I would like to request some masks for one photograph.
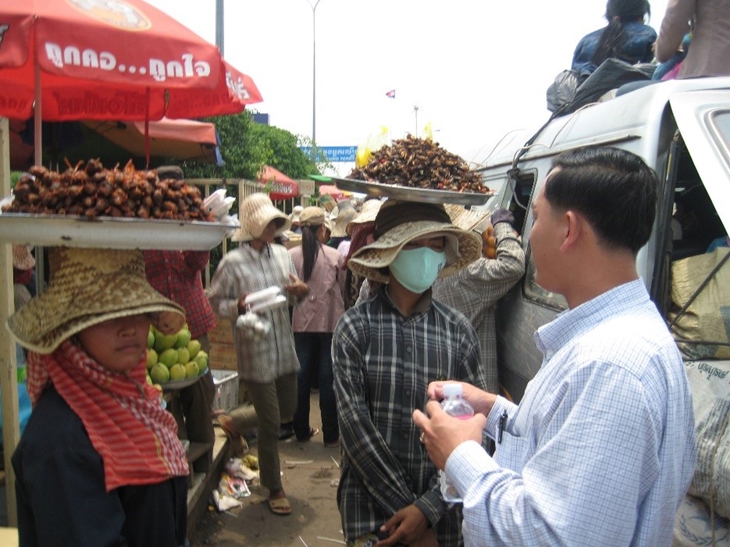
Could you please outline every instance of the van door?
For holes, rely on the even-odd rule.
[[[670,103],[673,113],[683,139],[694,161],[695,166],[726,230],[730,227],[730,90],[708,90],[682,93],[671,96]]]

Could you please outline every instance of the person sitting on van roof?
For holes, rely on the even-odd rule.
[[[636,256],[649,240],[655,216],[659,184],[658,176],[635,154],[614,148],[580,148],[559,154],[531,206],[534,222],[529,235],[537,282],[545,289],[564,295],[570,308],[536,331],[535,339],[545,358],[519,405],[463,383],[463,395],[477,414],[464,421],[448,416],[440,407],[445,382],[433,382],[428,389],[427,415],[417,409],[412,415],[432,460],[452,480],[463,499],[463,533],[466,546],[483,545],[670,546],[675,515],[693,477],[696,459],[692,398],[680,351],[636,270]],[[483,432],[497,442],[493,458],[481,447]]]
[[[581,76],[588,76],[608,58],[616,58],[631,64],[652,62],[654,55],[652,47],[657,38],[656,30],[644,23],[644,17],[651,14],[648,0],[607,0],[605,17],[608,22],[607,26],[592,32],[582,38],[575,49],[571,68],[579,72]]]
[[[678,76],[679,79],[701,77],[730,75],[730,36],[727,31],[730,26],[730,0],[670,0],[667,6],[656,44],[656,57],[658,61],[665,62],[673,56],[686,34],[691,31],[691,47],[682,63]]]

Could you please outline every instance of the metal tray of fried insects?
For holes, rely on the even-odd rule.
[[[399,200],[440,204],[449,203],[465,206],[474,206],[483,205],[496,193],[490,190],[484,193],[467,192],[398,186],[369,181],[333,177],[329,177],[339,190],[365,194],[371,197],[381,198],[385,197]]]

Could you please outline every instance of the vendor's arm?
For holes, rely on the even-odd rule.
[[[239,284],[235,276],[236,272],[235,263],[231,252],[223,257],[211,282],[210,289],[208,293],[208,297],[214,313],[220,317],[235,321],[240,314],[239,309],[239,298],[246,296],[239,288]]]
[[[341,317],[334,332],[332,350],[334,374],[334,385],[338,403],[338,418],[343,450],[353,470],[372,498],[387,514],[394,515],[397,511],[414,502],[414,497],[406,480],[406,472],[394,456],[385,440],[372,422],[368,405],[362,358],[359,347],[360,339],[369,329],[356,314],[347,313]]]
[[[463,442],[449,455],[445,465],[446,472],[464,498],[464,532],[466,543],[495,546],[520,545],[581,545],[604,546],[628,545],[632,537],[637,508],[645,484],[651,483],[657,472],[661,425],[648,399],[646,389],[637,378],[619,367],[594,364],[590,373],[583,367],[563,383],[571,388],[562,394],[557,393],[553,412],[539,428],[544,432],[542,438],[523,437],[515,417],[511,415],[495,456],[502,466],[489,456],[476,441]],[[519,458],[534,443],[534,453],[518,473],[508,469],[509,461]],[[616,405],[622,405],[621,412],[605,412]]]
[[[675,54],[681,43],[684,36],[690,29],[689,21],[693,18],[695,11],[696,4],[695,0],[669,0],[661,25],[655,48],[655,54],[658,61],[663,62],[667,61]]]
[[[185,274],[188,276],[192,276],[204,270],[210,258],[210,251],[184,251],[182,254],[182,259],[185,269]]]

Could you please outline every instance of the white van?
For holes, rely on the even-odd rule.
[[[498,346],[500,382],[505,394],[518,403],[529,381],[540,367],[542,357],[535,344],[533,334],[538,327],[552,320],[567,305],[562,297],[545,290],[534,282],[535,271],[530,252],[530,235],[532,224],[531,201],[544,182],[554,157],[561,152],[586,145],[612,146],[630,151],[642,157],[657,173],[662,183],[656,221],[650,241],[638,254],[638,269],[654,302],[666,317],[670,299],[670,273],[672,260],[704,253],[711,241],[727,234],[730,226],[730,77],[670,81],[654,84],[612,99],[585,107],[571,114],[551,120],[538,133],[526,149],[523,141],[505,145],[488,159],[481,170],[487,186],[499,189],[497,196],[490,201],[489,207],[505,207],[514,213],[526,252],[527,264],[525,276],[498,305]]]

